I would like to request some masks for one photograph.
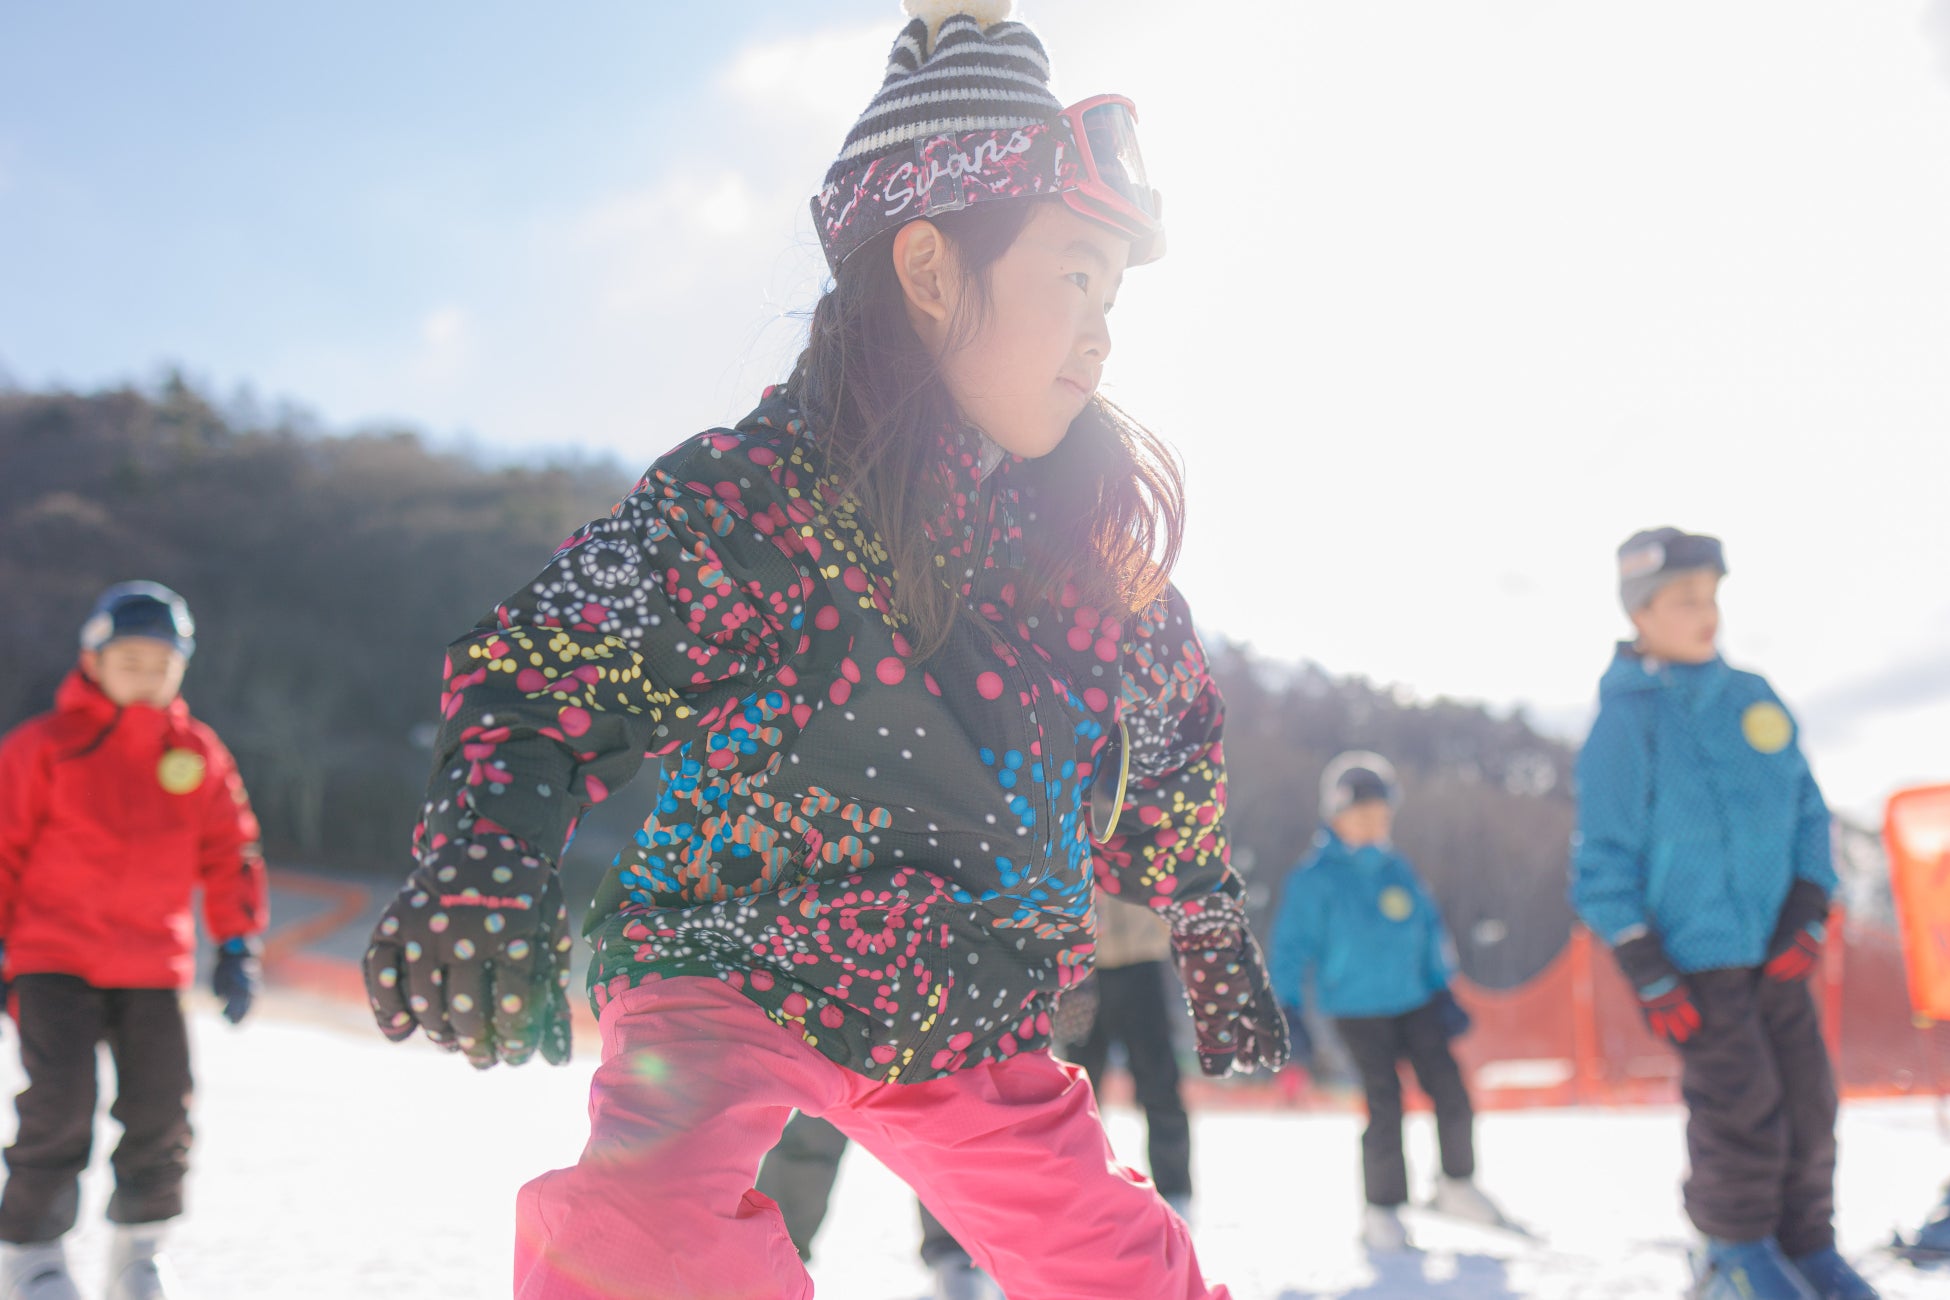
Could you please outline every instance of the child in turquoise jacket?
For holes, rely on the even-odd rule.
[[[1832,1221],[1837,1091],[1807,979],[1816,967],[1835,883],[1828,811],[1797,741],[1794,721],[1763,677],[1729,667],[1717,651],[1717,589],[1727,569],[1718,539],[1665,528],[1635,534],[1619,551],[1621,599],[1638,635],[1620,646],[1600,685],[1601,709],[1578,760],[1579,809],[1570,898],[1584,922],[1613,949],[1652,1029],[1680,1053],[1691,1171],[1684,1190],[1687,1213],[1705,1238],[1701,1297],[1859,1300],[1876,1295],[1835,1251]]]
[[[1302,1011],[1309,983],[1319,1010],[1332,1019],[1361,1076],[1370,1120],[1362,1138],[1366,1202],[1363,1238],[1373,1250],[1401,1249],[1409,1244],[1398,1211],[1408,1198],[1402,1142],[1402,1099],[1398,1062],[1406,1056],[1435,1108],[1443,1174],[1437,1185],[1434,1207],[1484,1222],[1502,1223],[1502,1215],[1474,1184],[1473,1108],[1449,1041],[1467,1028],[1468,1018],[1448,988],[1456,966],[1440,913],[1411,866],[1389,843],[1399,786],[1393,767],[1381,755],[1354,751],[1333,759],[1322,777],[1321,827],[1312,852],[1290,874],[1278,914],[1270,956],[1270,981],[1290,1024],[1299,1061],[1311,1054]]]

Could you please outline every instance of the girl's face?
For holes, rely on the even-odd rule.
[[[1675,663],[1696,664],[1709,662],[1717,654],[1716,643],[1720,616],[1716,593],[1721,579],[1716,572],[1706,569],[1683,574],[1661,587],[1648,603],[1631,615],[1638,634],[1637,645],[1642,654]]]
[[[942,311],[913,312],[917,330],[941,366],[944,379],[962,415],[1006,451],[1027,458],[1042,457],[1057,447],[1098,386],[1112,344],[1106,319],[1118,291],[1130,249],[1129,240],[1057,202],[1041,202],[1007,251],[989,267],[987,311],[952,264],[937,283]],[[954,334],[967,319],[980,319],[979,329],[963,340]]]

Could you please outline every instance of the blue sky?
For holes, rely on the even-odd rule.
[[[1170,256],[1132,276],[1121,298],[1107,388],[1184,452],[1193,514],[1181,579],[1207,626],[1271,655],[1532,711],[1575,733],[1621,621],[1612,595],[1611,548],[1634,529],[1668,522],[1726,537],[1728,657],[1766,671],[1802,716],[1818,772],[1841,805],[1868,816],[1895,785],[1950,775],[1950,187],[1950,0],[1636,0],[1262,0],[1219,9],[1146,0],[1025,0],[1067,99],[1114,88],[1136,98],[1172,225]],[[581,6],[0,3],[0,371],[21,385],[97,386],[180,364],[225,395],[241,385],[316,409],[332,427],[401,422],[501,452],[595,451],[637,467],[697,428],[736,417],[795,352],[822,273],[804,202],[874,84],[899,20],[893,0]]]

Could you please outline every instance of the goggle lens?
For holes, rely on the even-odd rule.
[[[1137,136],[1135,117],[1126,105],[1114,101],[1092,105],[1080,115],[1086,143],[1099,180],[1154,221],[1158,219],[1155,193],[1150,186]]]

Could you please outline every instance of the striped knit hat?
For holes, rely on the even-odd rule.
[[[878,156],[942,135],[1026,127],[1049,122],[1065,107],[1048,89],[1049,62],[1041,42],[1024,23],[1005,21],[1011,9],[1011,0],[904,0],[903,10],[913,16],[893,45],[884,82],[848,135],[824,182],[829,186]]]

